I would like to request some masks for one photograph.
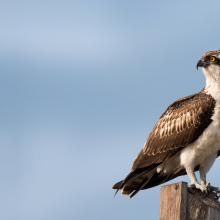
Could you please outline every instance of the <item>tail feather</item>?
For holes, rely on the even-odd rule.
[[[123,179],[122,181],[120,181],[113,185],[112,188],[118,190],[116,189],[121,189],[122,185],[124,181]]]
[[[144,171],[136,175],[132,178],[128,180],[124,183],[123,190],[124,191],[130,190],[133,189],[133,191],[140,188],[140,187],[143,183],[143,181],[149,181],[152,175],[151,174],[152,172],[151,171],[149,172]]]
[[[141,190],[153,187],[163,183],[172,179],[179,175],[183,175],[185,174],[184,170],[180,169],[176,172],[172,173],[164,173],[162,172],[158,173],[157,170],[158,164],[157,166],[138,169],[133,171],[123,180],[117,183],[113,186],[113,189],[116,189],[116,195],[119,190],[122,190],[122,194],[126,195],[130,195],[131,198],[135,195]]]
[[[150,181],[154,175],[155,173],[155,169],[153,170],[146,175],[146,177],[142,178],[142,182],[141,183],[138,187],[137,189],[133,190],[134,191],[130,194],[130,198],[131,198],[135,195],[147,185]]]
[[[120,181],[115,184],[114,184],[112,188],[115,189],[119,189],[119,190],[123,188],[126,183],[130,180],[133,180],[140,175],[145,172],[147,172],[148,169],[144,168],[140,168],[130,172],[125,179]]]
[[[161,163],[155,163],[147,167],[138,168],[130,172],[127,177],[123,180],[117,183],[112,187],[117,190],[116,193],[120,190],[122,191],[122,194],[129,195],[132,197],[138,193],[141,190],[150,188],[166,182],[179,176],[187,174],[185,170],[180,164],[179,158],[178,154],[176,154]],[[195,167],[195,171],[198,170],[199,167]]]
[[[120,181],[113,185],[112,189],[116,189],[116,195],[119,190],[122,190],[122,194],[126,195],[130,195],[133,191],[138,190],[138,191],[141,189],[139,189],[143,184],[143,188],[147,183],[145,183],[146,181],[149,182],[154,174],[156,169],[156,167],[149,167],[145,168],[140,168],[135,170],[130,173],[129,174],[124,180]]]

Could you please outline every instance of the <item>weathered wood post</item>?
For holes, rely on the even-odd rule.
[[[217,199],[215,194],[206,195],[197,190],[194,190],[187,188],[187,183],[183,182],[173,184],[169,185],[166,185],[161,188],[160,212],[160,220],[220,220],[220,204]]]

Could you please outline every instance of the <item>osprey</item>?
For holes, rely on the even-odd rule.
[[[215,160],[220,153],[220,50],[206,52],[198,62],[196,67],[202,67],[205,76],[206,82],[205,88],[201,91],[195,94],[178,100],[171,104],[161,116],[150,134],[142,149],[134,161],[130,172],[125,179],[117,183],[112,187],[118,191],[122,189],[122,194],[133,196],[140,190],[150,188],[170,180],[176,177],[187,174],[190,180],[191,185],[203,192],[207,192],[210,186],[206,180],[206,175]],[[199,171],[200,177],[200,181],[198,181],[195,175],[194,171]]]

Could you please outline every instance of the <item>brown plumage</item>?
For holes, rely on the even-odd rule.
[[[152,187],[165,182],[178,176],[185,174],[185,169],[180,166],[179,155],[182,149],[196,140],[209,125],[212,121],[211,117],[212,117],[215,105],[215,100],[209,95],[204,92],[206,91],[200,91],[202,92],[178,100],[168,107],[166,111],[162,115],[151,132],[143,148],[137,156],[133,163],[131,172],[129,174],[125,179],[117,183],[113,187],[113,189],[122,190],[122,194],[130,194],[131,198],[140,190]]]

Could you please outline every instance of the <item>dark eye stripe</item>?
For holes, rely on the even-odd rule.
[[[216,57],[215,61],[215,65],[216,64],[220,65],[220,59]]]
[[[216,60],[212,62],[215,64],[216,64],[220,65],[220,59],[216,57],[213,56],[208,56],[208,58],[207,56],[205,60],[210,61],[211,58],[212,60],[212,57],[216,58],[214,59]]]

